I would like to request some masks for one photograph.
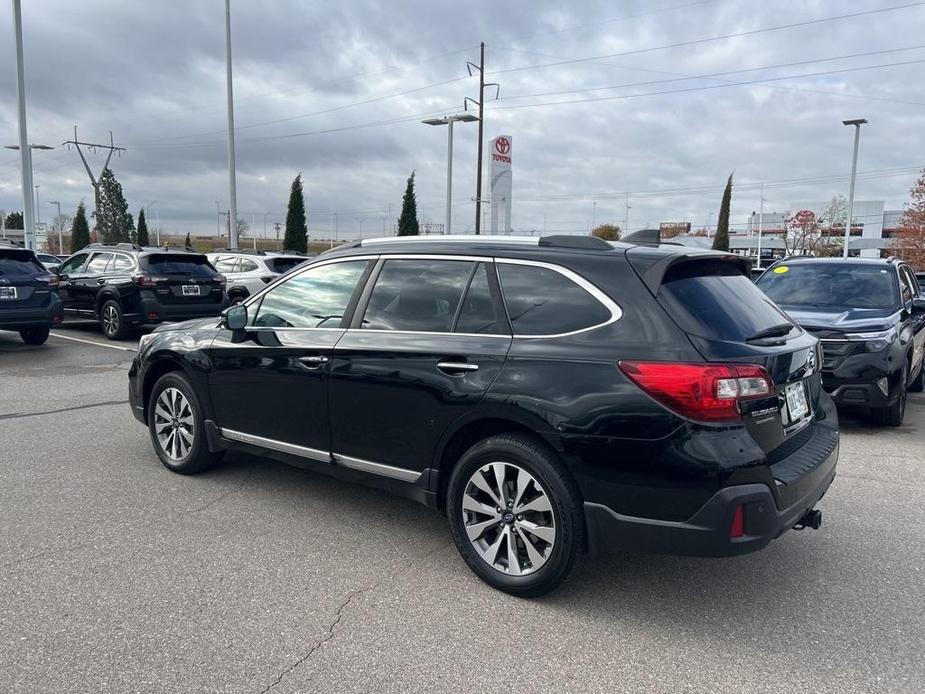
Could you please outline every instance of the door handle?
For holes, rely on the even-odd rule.
[[[465,362],[440,361],[437,366],[440,370],[451,375],[461,375],[467,372],[473,372],[478,370],[479,366],[476,364]]]
[[[324,364],[328,363],[329,358],[325,356],[305,356],[297,358],[299,362],[311,368],[317,368]]]

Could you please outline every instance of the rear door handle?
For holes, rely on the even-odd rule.
[[[473,372],[478,370],[479,366],[476,364],[465,362],[442,361],[437,364],[438,369],[451,375],[461,375],[467,372]]]
[[[298,361],[311,368],[317,368],[324,364],[328,363],[329,358],[325,356],[304,356],[298,358]]]

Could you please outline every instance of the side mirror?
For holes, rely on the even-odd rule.
[[[913,315],[925,315],[925,298],[917,297],[912,300],[912,311],[911,311]]]
[[[242,330],[246,327],[248,319],[247,307],[242,304],[237,304],[225,309],[221,314],[221,324],[224,329],[235,331]]]

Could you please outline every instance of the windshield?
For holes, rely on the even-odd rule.
[[[44,268],[36,265],[31,258],[32,254],[26,251],[0,251],[0,276],[27,275],[33,275],[37,272],[45,272]]]
[[[768,271],[756,283],[772,300],[781,305],[810,307],[829,306],[876,309],[890,309],[896,306],[898,299],[893,273],[885,266],[854,263],[818,263],[807,263],[781,264]]]
[[[154,274],[179,274],[198,277],[212,277],[216,272],[209,263],[206,257],[202,255],[182,254],[154,254],[143,258],[141,264]]]

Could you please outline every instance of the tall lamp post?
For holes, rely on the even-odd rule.
[[[455,121],[468,122],[479,121],[478,117],[470,113],[464,113],[440,118],[435,118],[423,120],[422,123],[434,126],[448,125],[447,168],[446,217],[444,233],[448,235],[451,233],[452,214],[452,175],[453,153],[453,125]]]
[[[843,120],[843,125],[855,127],[852,165],[848,201],[847,216],[845,226],[845,232],[843,253],[843,257],[848,257],[850,232],[852,221],[854,198],[856,173],[860,130],[861,125],[868,123],[867,119],[862,119]]]
[[[37,186],[33,186],[32,157],[32,150],[53,150],[52,146],[37,144],[29,144],[22,150],[20,145],[7,145],[3,148],[23,151],[22,163],[24,168],[23,177],[24,216],[23,220],[24,244],[27,248],[34,249],[34,231],[33,214],[38,215],[37,202]],[[29,188],[25,188],[25,180],[28,175]],[[24,119],[24,106],[21,114]],[[34,223],[39,223],[37,218]]]

